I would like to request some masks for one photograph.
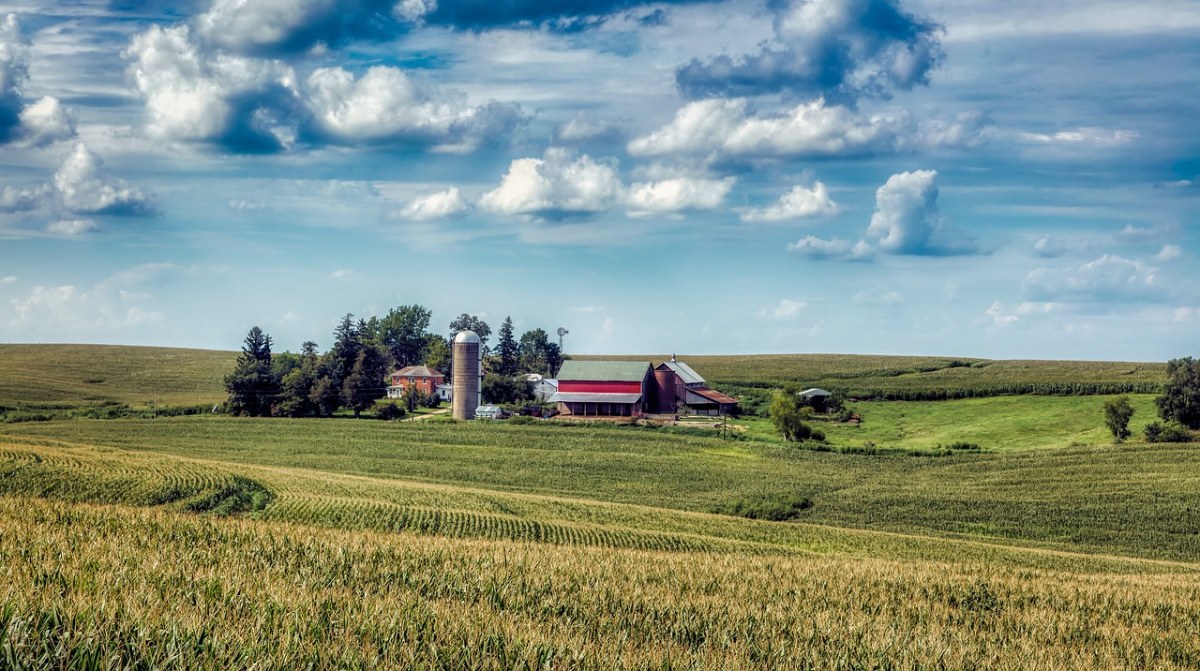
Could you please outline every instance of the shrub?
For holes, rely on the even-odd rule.
[[[377,402],[374,409],[374,414],[376,418],[383,420],[394,420],[402,418],[406,415],[405,409],[395,402]]]
[[[1144,433],[1146,441],[1150,443],[1182,443],[1191,442],[1193,435],[1183,427],[1156,421],[1149,424],[1145,427]]]
[[[812,500],[806,497],[793,496],[785,496],[763,497],[756,499],[742,499],[726,504],[715,507],[712,511],[719,514],[734,515],[754,519],[772,521],[786,521],[799,518],[803,511],[810,509],[813,505]]]

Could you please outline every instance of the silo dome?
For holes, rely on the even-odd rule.
[[[454,343],[475,344],[480,344],[482,339],[474,332],[469,330],[465,330],[460,332],[455,336]]]

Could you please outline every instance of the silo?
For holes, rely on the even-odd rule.
[[[453,347],[453,392],[452,409],[454,418],[466,420],[474,418],[476,409],[480,404],[481,378],[482,374],[481,359],[481,341],[478,335],[472,331],[464,330],[455,335]]]

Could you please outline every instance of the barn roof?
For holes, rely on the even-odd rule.
[[[799,393],[801,397],[806,399],[816,397],[827,397],[832,396],[832,393],[826,390],[819,388],[810,388]]]
[[[711,402],[721,404],[736,404],[740,403],[737,399],[715,390],[705,387],[687,389],[689,393],[697,395]]]
[[[588,361],[570,360],[563,363],[557,377],[558,381],[602,381],[641,382],[650,368],[650,361]]]
[[[683,381],[685,385],[697,384],[701,385],[705,384],[705,380],[697,373],[686,364],[678,361],[669,361],[659,365],[660,370],[664,366],[675,372],[678,377]]]
[[[426,377],[431,378],[440,377],[445,378],[444,374],[423,365],[409,366],[393,373],[392,376],[409,377]]]

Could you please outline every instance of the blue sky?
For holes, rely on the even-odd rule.
[[[1194,354],[1200,325],[1200,5],[1190,0],[1059,2],[948,0],[589,1],[313,0],[0,1],[0,341],[89,342],[235,349],[250,326],[260,324],[284,350],[311,339],[328,348],[335,323],[347,311],[365,317],[410,302],[431,307],[437,331],[462,311],[480,315],[495,327],[510,314],[518,329],[567,327],[567,352],[616,353],[848,352],[1027,358],[1158,360]]]

